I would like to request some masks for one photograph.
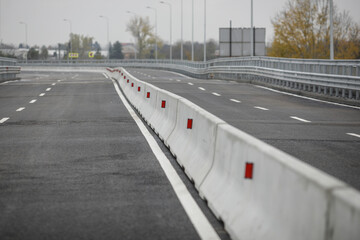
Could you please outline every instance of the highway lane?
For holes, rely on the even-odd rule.
[[[200,239],[197,231],[180,203],[178,198],[150,147],[116,92],[112,82],[99,73],[24,73],[21,80],[0,85],[0,120],[6,119],[0,125],[0,239],[163,239]],[[228,239],[228,236],[219,222],[215,219],[190,182],[165,147],[160,145],[165,154],[195,200],[222,239]]]
[[[231,81],[194,79],[174,73],[164,71],[140,69],[129,69],[130,73],[142,80],[186,98],[234,126],[262,140],[339,179],[360,190],[360,110],[352,108],[297,97],[277,92],[250,84]]]

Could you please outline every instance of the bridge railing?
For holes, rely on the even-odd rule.
[[[15,65],[17,64],[17,59],[5,58],[0,57],[0,82],[3,82],[11,80],[17,79],[17,77],[16,75],[20,73],[20,67]]]
[[[247,81],[261,83],[267,85],[275,85],[280,88],[287,88],[295,91],[308,92],[324,95],[327,97],[358,101],[360,98],[360,60],[328,60],[273,58],[268,57],[243,57],[239,58],[226,58],[216,59],[205,62],[199,62],[175,60],[158,60],[150,59],[128,60],[72,60],[68,62],[67,60],[39,61],[18,62],[24,66],[71,66],[75,67],[86,66],[125,67],[151,68],[158,69],[170,70],[186,74],[194,77],[203,78],[210,78],[231,79],[239,81]]]

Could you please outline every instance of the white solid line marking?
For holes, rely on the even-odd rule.
[[[0,124],[1,124],[7,121],[9,118],[3,118],[0,120]]]
[[[25,108],[26,107],[22,107],[20,108],[19,108],[15,111],[19,112],[23,111]]]
[[[216,96],[221,96],[221,95],[215,92],[211,93]]]
[[[304,99],[315,101],[325,103],[339,106],[351,108],[358,109],[360,110],[360,107],[353,106],[344,104],[341,104],[333,102],[326,101],[312,98],[298,95],[290,93],[280,91],[276,90],[266,87],[260,86],[256,86],[256,87],[265,89],[273,92],[280,93],[286,95],[292,96]]]
[[[301,118],[299,118],[295,116],[290,116],[290,118],[300,121],[308,123],[312,122]]]
[[[203,91],[205,91],[207,89],[200,87],[197,88]]]
[[[31,104],[36,102],[38,100],[35,99],[33,100],[32,100],[28,103],[32,103]]]
[[[348,135],[360,138],[360,135],[359,134],[351,133],[347,133],[347,135]]]
[[[107,80],[108,78],[108,76],[104,73],[102,73]]]
[[[191,195],[185,185],[180,178],[171,164],[169,160],[162,151],[157,143],[153,137],[149,132],[141,120],[133,110],[121,92],[117,84],[113,80],[113,83],[118,94],[123,103],[135,121],[141,131],[156,157],[175,192],[179,200],[193,225],[199,235],[201,239],[220,239],[219,237]]]
[[[45,93],[41,93],[39,96],[41,97],[45,95]]]
[[[229,100],[237,103],[241,103],[241,101],[235,99],[231,99]]]
[[[50,91],[51,89],[52,88],[47,88],[46,91]]]
[[[269,109],[257,106],[254,107],[254,108],[266,111],[270,110]]]
[[[52,86],[55,86],[56,84],[57,83],[53,83]]]
[[[191,86],[195,84],[191,83],[188,83],[188,85],[192,85]]]

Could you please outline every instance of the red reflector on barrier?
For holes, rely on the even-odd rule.
[[[129,79],[128,78],[127,83],[129,83]]]
[[[188,119],[187,125],[187,129],[192,129],[193,121],[193,119]]]
[[[150,98],[150,92],[147,92],[147,98]]]
[[[166,101],[163,100],[161,104],[161,108],[165,108],[166,104]]]
[[[255,164],[251,163],[248,163],[247,161],[245,168],[245,179],[252,179],[253,177],[253,165]]]
[[[132,82],[131,87],[134,87],[134,83],[133,84]]]
[[[140,92],[141,88],[142,87],[138,87],[138,92]]]
[[[120,74],[123,76],[123,73]]]

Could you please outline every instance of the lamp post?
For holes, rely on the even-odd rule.
[[[333,32],[333,0],[328,1],[330,2],[330,8],[330,60],[334,60],[334,49]]]
[[[194,0],[192,0],[192,61],[194,61]]]
[[[107,35],[108,51],[108,59],[110,59],[110,48],[109,33],[109,21],[108,17],[101,15],[98,17],[106,19],[107,25]]]
[[[250,34],[251,34],[250,38],[251,44],[251,54],[250,54],[252,58],[254,55],[254,35],[253,20],[253,0],[251,0],[251,30]]]
[[[206,62],[206,0],[204,0],[204,62]]]
[[[172,60],[172,5],[170,3],[162,1],[159,2],[161,3],[169,6],[170,12],[170,60]]]
[[[135,46],[135,44],[133,48],[134,52],[134,58],[137,59],[137,51]],[[132,15],[137,16],[137,14],[131,11],[127,10],[126,12],[129,14],[134,14]]]
[[[68,19],[65,19],[63,20],[69,22],[70,28],[70,51],[72,54],[72,21]],[[69,62],[69,52],[67,58],[68,60],[68,64]]]
[[[181,0],[181,60],[183,60],[183,0]]]
[[[155,14],[155,58],[157,62],[157,12],[156,8],[155,8],[148,6],[146,7],[149,9],[154,10]]]
[[[18,23],[25,25],[25,47],[27,50],[28,40],[28,32],[27,23],[21,21],[21,22]],[[27,62],[27,51],[26,53],[26,64]]]

